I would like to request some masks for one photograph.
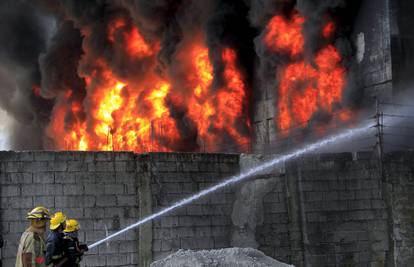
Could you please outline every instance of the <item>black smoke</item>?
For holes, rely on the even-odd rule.
[[[0,108],[6,111],[8,115],[15,121],[13,126],[10,130],[10,148],[18,150],[21,149],[41,149],[43,146],[44,128],[48,122],[52,106],[51,102],[36,96],[33,91],[33,86],[40,86],[41,78],[38,61],[39,54],[46,50],[46,45],[48,34],[52,31],[51,26],[53,20],[37,8],[35,4],[30,1],[16,0],[18,1],[0,1],[0,35],[2,39],[0,43]]]
[[[263,45],[262,40],[266,25],[275,14],[282,14],[288,17],[295,11],[307,17],[304,30],[308,54],[314,54],[324,42],[320,37],[320,31],[327,21],[341,17],[346,3],[340,0],[300,0],[296,1],[264,0],[125,0],[116,1],[102,0],[16,0],[5,0],[0,2],[0,34],[5,41],[0,42],[0,108],[6,111],[16,122],[12,130],[11,149],[30,149],[53,148],[53,143],[44,136],[56,103],[82,103],[88,110],[93,104],[87,100],[85,76],[93,76],[96,70],[102,67],[96,59],[103,57],[117,77],[134,77],[137,83],[141,82],[149,69],[156,69],[154,75],[170,78],[173,87],[182,92],[189,90],[182,81],[188,72],[188,67],[180,63],[180,52],[193,42],[195,38],[202,38],[208,46],[215,73],[213,90],[223,86],[223,63],[220,57],[224,47],[230,47],[237,52],[237,64],[245,78],[249,102],[272,97],[278,82],[274,72],[287,61],[283,56],[269,53]],[[122,30],[127,31],[136,25],[147,42],[154,44],[159,41],[160,50],[156,56],[134,60],[121,49],[124,41],[121,33],[115,31],[112,42],[108,40],[108,28],[120,19],[124,22]],[[177,150],[197,150],[195,128],[186,115],[186,107],[178,107],[172,99],[169,103],[171,114],[176,120],[185,142],[178,145]],[[343,56],[352,58],[352,48],[347,41],[347,32],[337,31],[335,38],[336,44]],[[85,114],[76,115],[69,112],[64,119],[65,123],[79,119],[88,123]],[[241,121],[235,125],[239,132],[250,134]],[[245,113],[250,117],[252,103],[248,103]],[[87,93],[93,93],[94,88],[98,88],[100,77],[96,77],[96,85]],[[63,95],[68,89],[74,92],[68,97]],[[33,86],[41,88],[38,96]]]

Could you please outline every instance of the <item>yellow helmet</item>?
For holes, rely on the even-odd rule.
[[[49,210],[42,206],[37,206],[39,207],[35,207],[34,209],[27,213],[26,219],[50,219],[50,214]]]
[[[53,230],[57,229],[60,225],[66,221],[66,217],[61,211],[57,212],[51,217],[50,222],[50,229]]]
[[[69,233],[74,232],[80,230],[80,226],[77,220],[73,219],[69,219],[67,220],[66,221],[66,229],[65,227],[64,232]]]

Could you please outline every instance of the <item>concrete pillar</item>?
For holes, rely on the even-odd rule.
[[[142,173],[138,173],[137,176],[139,187],[138,191],[139,203],[139,212],[140,218],[143,218],[151,214],[152,214],[152,207],[151,184],[151,174],[148,162],[136,162],[142,167]],[[139,258],[138,262],[140,267],[145,267],[149,266],[152,261],[152,220],[143,225],[139,229]],[[147,157],[145,161],[149,160]]]

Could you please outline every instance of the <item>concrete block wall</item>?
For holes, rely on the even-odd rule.
[[[361,154],[356,154],[355,161],[351,153],[330,154],[307,157],[296,162],[287,168],[286,178],[295,181],[299,199],[294,205],[298,206],[299,217],[301,221],[302,239],[304,256],[303,260],[304,266],[383,266],[386,261],[388,250],[388,231],[393,231],[387,227],[387,213],[382,195],[382,184],[378,168],[378,161],[370,156],[364,159]]]
[[[414,266],[414,190],[414,152],[399,152],[397,153],[391,153],[385,156],[385,176],[389,187],[387,191],[392,192],[389,196],[392,208],[393,219],[391,223],[394,230],[395,261],[397,266]]]
[[[0,152],[0,168],[1,204],[0,208],[1,232],[5,241],[2,251],[2,262],[5,267],[14,266],[18,243],[21,234],[27,227],[26,213],[35,206],[42,205],[54,212],[60,210],[66,213],[68,217],[78,219],[81,226],[80,239],[90,244],[121,228],[122,226],[135,222],[138,216],[137,178],[139,180],[134,153],[122,152],[111,153],[99,152]],[[84,258],[83,266],[135,266],[138,256],[138,237],[137,232],[131,231],[96,249],[91,250]]]
[[[153,222],[152,235],[152,244],[153,260],[159,259],[181,248],[186,249],[207,249],[230,247],[231,215],[234,199],[234,188],[228,188],[205,197],[175,211]],[[235,154],[200,154],[178,153],[170,153],[166,154],[149,154],[149,163],[151,199],[151,211],[158,211],[182,199],[198,192],[217,183],[221,180],[229,177],[239,171],[239,156]]]
[[[414,198],[414,152],[388,154],[384,160],[384,176],[379,172],[378,160],[370,154],[362,153],[325,154],[303,157],[278,169],[253,177],[240,185],[224,189],[129,232],[90,252],[85,258],[82,266],[147,266],[153,261],[181,248],[202,249],[212,249],[247,244],[261,250],[271,257],[300,266],[391,266],[389,262],[395,262],[399,266],[413,266],[414,233],[412,205]],[[1,256],[3,266],[14,266],[17,244],[22,231],[28,226],[24,215],[35,205],[45,205],[53,211],[62,210],[72,217],[79,219],[82,228],[81,239],[89,244],[121,228],[206,188],[265,159],[260,156],[241,157],[237,155],[185,153],[161,153],[139,154],[123,152],[0,152],[0,230],[5,242]]]
[[[286,190],[286,180],[280,176],[274,176],[268,178],[277,180],[276,184],[271,192],[267,194],[263,197],[263,224],[257,227],[256,239],[261,246],[257,247],[267,255],[283,262],[291,262],[291,237],[289,234],[289,217]]]

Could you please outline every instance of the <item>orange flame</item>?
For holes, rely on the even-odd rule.
[[[282,16],[275,16],[271,19],[266,28],[267,32],[264,37],[264,41],[268,48],[269,48],[274,52],[288,52],[292,56],[298,55],[303,52],[304,44],[304,39],[302,33],[302,27],[305,21],[303,17],[298,14],[294,14],[290,22]]]
[[[200,145],[214,151],[219,151],[223,144],[226,144],[226,134],[240,147],[247,144],[249,140],[248,134],[239,132],[237,128],[238,119],[243,118],[246,128],[250,127],[247,117],[244,113],[246,106],[246,90],[242,76],[236,65],[236,55],[235,51],[229,48],[224,48],[221,56],[224,66],[224,70],[223,77],[226,85],[215,92],[209,91],[213,78],[213,68],[209,60],[209,56],[208,49],[204,47],[195,47],[193,51],[194,57],[195,75],[194,79],[198,82],[193,91],[194,94],[190,101],[189,117],[193,120],[197,127]]]
[[[332,113],[334,103],[340,103],[342,99],[342,95],[345,85],[345,70],[341,65],[341,57],[336,48],[332,45],[328,45],[320,50],[313,60],[315,65],[308,63],[303,59],[288,65],[280,71],[278,101],[277,105],[278,109],[277,124],[283,135],[287,135],[290,129],[296,127],[306,127],[309,121],[315,112],[321,110],[325,112]],[[272,51],[277,52],[289,53],[292,56],[303,56],[303,51],[304,39],[302,35],[302,30],[304,18],[299,15],[295,14],[290,21],[286,21],[282,16],[276,16],[271,19],[267,27],[267,33],[264,38],[264,42]],[[329,22],[323,29],[322,36],[328,38],[334,30],[335,26],[333,22]],[[340,119],[346,119],[347,115],[340,115]]]

